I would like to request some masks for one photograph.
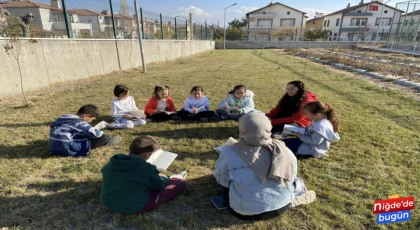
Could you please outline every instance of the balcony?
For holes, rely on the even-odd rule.
[[[373,16],[373,13],[345,13],[344,16],[357,16],[355,17],[362,16]]]
[[[273,14],[249,14],[249,18],[265,19],[272,19],[277,15]]]

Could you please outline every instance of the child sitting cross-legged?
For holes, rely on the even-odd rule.
[[[176,175],[170,177],[161,175],[155,166],[147,162],[151,155],[160,149],[159,143],[151,136],[141,136],[134,139],[129,147],[129,154],[117,154],[111,157],[109,162],[102,168],[102,174],[103,178],[101,194],[101,201],[110,211],[125,214],[141,214],[152,210],[180,194],[186,188],[185,175],[180,177]]]
[[[251,91],[246,89],[245,85],[236,85],[233,90],[228,93],[227,97],[220,102],[216,111],[216,112],[222,120],[231,119],[237,119],[247,113],[254,111],[254,103],[253,99],[254,93]]]
[[[129,88],[123,85],[116,85],[114,89],[114,95],[117,97],[113,101],[111,107],[111,116],[115,118],[115,122],[110,123],[107,128],[114,129],[119,129],[134,128],[135,125],[146,125],[146,114],[142,117],[135,117],[130,113],[133,111],[137,111],[139,110],[136,105],[133,97],[129,95]]]
[[[172,98],[169,97],[169,87],[167,86],[155,86],[152,98],[151,97],[145,107],[145,112],[148,117],[149,117],[154,121],[160,121],[167,120],[176,115],[176,109],[173,102]]]
[[[190,95],[185,101],[183,107],[180,111],[177,112],[177,116],[181,118],[182,119],[197,120],[198,119],[202,121],[207,121],[216,114],[215,113],[214,111],[209,110],[209,99],[204,95],[204,91],[203,87],[199,86],[195,86],[191,89],[190,94]]]
[[[87,156],[90,154],[91,150],[103,146],[113,146],[117,144],[121,141],[121,137],[117,136],[111,137],[105,134],[97,128],[93,127],[89,124],[91,122],[100,116],[100,110],[94,105],[89,104],[81,107],[76,114],[65,114],[50,124],[49,143],[49,151],[51,155],[73,156],[74,157]]]

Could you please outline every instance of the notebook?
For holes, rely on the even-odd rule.
[[[158,170],[166,170],[169,166],[174,160],[174,159],[179,155],[171,152],[164,151],[161,149],[159,149],[151,155],[151,157],[146,161],[156,166]]]
[[[144,110],[131,110],[130,113],[133,117],[139,119],[144,117]]]
[[[298,127],[290,125],[286,125],[288,124],[284,125],[283,131],[282,134],[287,135],[294,135],[299,132],[301,134],[305,134],[305,128]]]
[[[215,148],[213,149],[220,154],[221,154],[225,147],[228,146],[232,145],[238,142],[238,141],[231,137],[226,141],[227,142],[223,145]]]

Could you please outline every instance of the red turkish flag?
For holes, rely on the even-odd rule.
[[[378,5],[369,5],[369,10],[372,11],[378,11]]]

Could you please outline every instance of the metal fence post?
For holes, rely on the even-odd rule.
[[[175,19],[175,40],[179,39],[178,38],[177,33],[177,25],[176,16]]]
[[[143,14],[143,10],[144,9],[140,8],[140,14],[141,28],[141,37],[142,35],[144,40],[144,27]]]
[[[140,13],[141,21],[141,25],[142,35],[143,39],[145,39],[144,28],[144,24],[143,17],[142,8],[140,8]]]
[[[143,72],[146,72],[146,65],[144,57],[143,46],[142,37],[139,22],[139,18],[138,9],[137,0],[134,0],[135,12],[136,20],[137,30],[139,34],[138,38],[139,40],[140,49],[142,62]]]
[[[119,68],[120,70],[122,69],[121,66],[120,57],[119,53],[117,37],[116,32],[115,22],[113,10],[112,4],[112,0],[109,0],[111,15],[111,16],[113,27],[114,36],[116,47],[117,56]]]
[[[202,36],[203,38],[203,34],[202,31],[203,33],[203,28],[201,24],[200,35],[200,39],[203,40],[203,39]]]
[[[186,19],[186,28],[185,26],[186,30],[186,40],[188,40],[188,23]]]
[[[161,40],[164,40],[164,36],[163,25],[162,19],[162,15],[160,12],[160,21],[161,35]]]
[[[72,34],[71,25],[69,22],[68,16],[65,3],[65,0],[61,0],[63,8],[63,12],[65,20],[66,29],[68,37],[68,38],[72,38]]]
[[[208,40],[208,30],[207,25],[206,23],[205,28],[206,40]]]

